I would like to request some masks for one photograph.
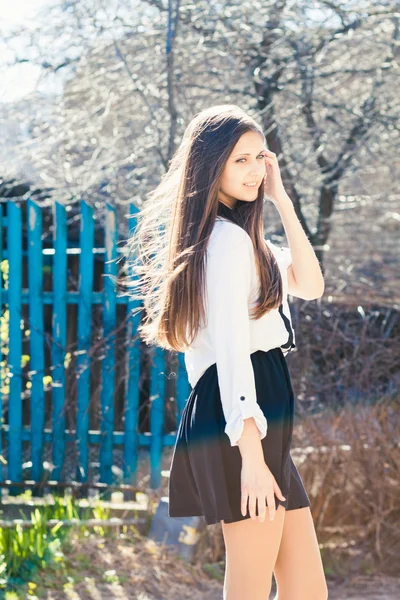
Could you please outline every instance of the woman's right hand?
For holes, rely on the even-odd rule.
[[[266,515],[266,498],[268,507],[270,521],[273,521],[276,514],[274,493],[281,501],[286,499],[283,495],[272,473],[264,461],[242,460],[241,479],[241,512],[244,517],[247,511],[247,503],[249,503],[249,512],[252,519],[256,519],[256,502],[258,506],[258,517],[260,522],[264,522]]]

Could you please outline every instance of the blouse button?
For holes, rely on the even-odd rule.
[[[245,396],[241,396],[240,399],[241,400],[245,400]]]

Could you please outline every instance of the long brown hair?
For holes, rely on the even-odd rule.
[[[136,216],[137,221],[135,235],[127,242],[131,255],[135,257],[129,266],[136,276],[129,283],[130,288],[137,288],[137,294],[129,293],[136,300],[143,300],[145,315],[137,331],[144,341],[170,350],[185,351],[192,343],[200,327],[205,325],[204,295],[205,291],[205,261],[207,246],[217,215],[221,213],[221,203],[218,199],[219,183],[227,160],[238,140],[247,131],[257,131],[265,139],[262,129],[254,120],[236,105],[217,105],[199,112],[191,121],[185,131],[180,145],[173,157],[168,170],[157,187],[148,195],[144,207]],[[262,184],[254,202],[238,201],[234,209],[228,209],[233,221],[240,225],[252,239],[259,281],[259,294],[257,305],[251,310],[251,318],[257,319],[270,310],[279,306],[282,301],[282,283],[277,263],[263,236],[263,214],[264,192]]]

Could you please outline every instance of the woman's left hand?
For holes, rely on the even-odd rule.
[[[283,197],[287,196],[282,180],[278,160],[275,153],[265,149],[265,158],[266,174],[264,178],[264,190],[267,197],[276,205]]]

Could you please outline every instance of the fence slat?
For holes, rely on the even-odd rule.
[[[127,307],[127,344],[126,363],[127,383],[125,395],[124,430],[125,435],[124,444],[124,482],[136,485],[137,481],[138,441],[138,432],[137,434],[140,391],[139,383],[140,379],[140,340],[137,339],[136,334],[140,321],[141,315],[140,311],[132,316],[132,311],[136,309],[140,304],[138,300],[129,300]],[[130,221],[129,225],[130,237],[135,234],[137,223],[136,216],[139,210],[135,205],[130,204]],[[135,276],[132,269],[128,269],[128,273],[133,280]]]
[[[21,207],[10,199],[7,203],[7,236],[9,251],[9,301],[8,305],[9,311],[9,355],[10,387],[8,411],[9,419],[9,436],[8,479],[15,481],[21,481],[22,475],[22,374],[21,366],[22,342],[21,320],[22,316],[21,310],[22,306],[21,299],[22,273]],[[10,494],[15,495],[17,490],[11,489]]]
[[[100,482],[112,484],[113,446],[114,414],[115,370],[115,349],[116,305],[116,291],[114,282],[110,279],[110,275],[115,277],[117,273],[117,266],[116,262],[118,233],[117,229],[116,210],[108,204],[106,208],[105,233],[105,243],[106,251],[104,265],[104,295],[103,318],[103,337],[105,344],[101,366],[102,378],[101,394],[100,398],[101,406],[101,435],[100,458]]]
[[[3,354],[3,346],[2,335],[0,335],[0,359],[2,363],[0,367],[0,482],[4,481],[3,468],[3,427],[2,429],[3,421],[3,388],[5,376],[5,369],[3,365],[5,362],[5,358]],[[3,260],[3,245],[4,241],[3,230],[3,204],[0,204],[0,265]],[[5,316],[4,316],[2,291],[3,287],[3,276],[1,271],[0,273],[0,307],[2,320],[1,325],[4,326],[4,322]],[[0,487],[0,500],[2,495],[2,490]]]
[[[45,412],[43,379],[45,367],[44,362],[44,341],[43,304],[42,300],[43,276],[42,241],[42,213],[39,206],[29,199],[27,204],[28,216],[28,272],[29,306],[30,352],[30,369],[32,373],[31,390],[31,443],[32,479],[38,481],[42,478],[43,464],[43,440],[45,416]]]
[[[152,352],[153,364],[151,370],[150,400],[150,487],[153,489],[159,488],[161,481],[162,447],[162,440],[164,424],[165,384],[166,379],[165,368],[165,350],[157,346],[152,348]]]
[[[76,428],[79,463],[77,477],[80,482],[88,481],[88,447],[90,388],[90,361],[89,352],[91,345],[92,310],[91,298],[93,283],[93,256],[94,226],[93,209],[85,202],[81,200],[81,216],[80,239],[81,254],[79,268],[79,294],[78,317],[78,334],[77,375],[78,379],[77,390],[78,395],[77,402],[77,421]]]
[[[65,375],[64,363],[66,355],[67,295],[67,229],[66,208],[56,201],[54,209],[54,230],[53,245],[54,249],[53,268],[53,299],[52,340],[51,351],[53,370],[52,403],[52,423],[53,435],[52,456],[53,468],[51,478],[61,482],[62,476],[62,471],[65,455]]]

